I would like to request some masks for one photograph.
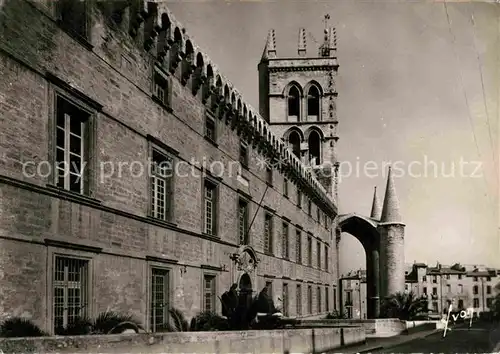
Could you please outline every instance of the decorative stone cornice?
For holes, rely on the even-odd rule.
[[[161,59],[170,58],[169,68],[171,72],[175,72],[181,66],[183,85],[190,79],[196,80],[200,79],[203,83],[201,101],[208,103],[211,99],[211,109],[219,119],[223,120],[240,134],[264,156],[282,161],[283,165],[280,169],[290,180],[308,190],[323,206],[331,214],[337,214],[337,208],[330,196],[322,185],[299,159],[289,151],[284,142],[272,133],[268,123],[261,117],[257,110],[247,103],[233,85],[219,70],[206,54],[197,46],[184,28],[176,19],[164,3],[158,3],[154,6],[148,6],[148,0],[132,0],[131,5],[130,29],[129,34],[133,37],[137,37],[141,29],[148,28],[153,30],[145,31],[142,46],[161,48]],[[331,70],[339,65],[313,65],[300,68],[300,70]],[[274,33],[270,33],[269,47],[275,51]],[[272,70],[290,70],[296,68],[272,68]],[[199,77],[192,77],[194,72]],[[151,50],[151,54],[158,51]]]
[[[307,66],[302,66],[298,67],[294,66],[280,67],[271,67],[269,68],[269,72],[289,72],[310,71],[329,71],[333,69],[337,69],[339,65],[311,65]]]

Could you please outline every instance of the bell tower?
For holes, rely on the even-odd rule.
[[[280,58],[277,54],[275,30],[270,30],[258,69],[259,75],[259,110],[261,115],[269,124],[274,134],[281,138],[293,152],[315,172],[316,176],[335,202],[337,201],[337,185],[338,163],[336,149],[338,139],[337,130],[338,123],[336,110],[337,100],[336,84],[338,69],[336,41],[336,30],[328,26],[329,15],[326,14],[323,41],[315,48],[311,49],[307,47],[307,33],[305,29],[299,28],[297,52],[297,56]]]

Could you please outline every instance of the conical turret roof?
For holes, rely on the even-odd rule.
[[[395,184],[392,175],[392,170],[390,166],[388,172],[386,191],[385,195],[382,212],[381,219],[380,221],[384,223],[402,223],[401,219],[399,201],[396,193]]]
[[[380,220],[382,212],[382,206],[379,200],[377,191],[377,187],[375,185],[374,190],[374,192],[372,206],[370,217],[377,220]]]

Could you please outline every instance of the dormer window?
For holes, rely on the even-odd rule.
[[[292,85],[294,86],[291,86],[288,92],[288,111],[287,113],[288,117],[288,121],[292,122],[296,122],[300,121],[300,92],[296,85]]]

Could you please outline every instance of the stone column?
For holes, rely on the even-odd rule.
[[[367,276],[367,319],[374,319],[380,317],[380,278],[379,255],[378,245],[373,245],[365,249],[366,254]]]

